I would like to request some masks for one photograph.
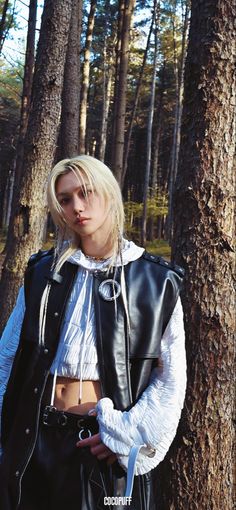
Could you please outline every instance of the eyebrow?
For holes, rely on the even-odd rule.
[[[85,183],[85,185],[78,186],[76,189],[74,188],[70,190],[61,192],[60,193],[56,193],[56,196],[59,197],[65,196],[70,194],[74,191],[86,189],[91,186],[90,183]]]
[[[66,192],[56,193],[57,198],[58,197],[64,196],[69,194],[71,193],[68,191],[67,192],[65,191]]]

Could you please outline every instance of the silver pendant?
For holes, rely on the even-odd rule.
[[[102,282],[99,286],[98,291],[100,296],[106,301],[115,301],[119,296],[121,292],[121,288],[119,283],[116,281],[112,279],[107,279]]]

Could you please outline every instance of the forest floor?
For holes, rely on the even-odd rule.
[[[149,252],[162,257],[168,260],[170,260],[171,256],[171,248],[169,244],[166,240],[160,239],[156,239],[153,241],[148,241],[146,246],[146,250]]]

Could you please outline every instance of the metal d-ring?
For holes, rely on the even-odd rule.
[[[107,279],[102,282],[99,286],[98,291],[101,297],[106,301],[115,301],[119,296],[121,292],[121,288],[119,283],[115,280],[111,279]],[[109,287],[111,287],[113,293],[111,296],[110,289],[108,294],[108,291]]]
[[[82,428],[79,432],[78,436],[80,441],[81,440],[82,440],[92,436],[92,434],[90,430],[91,429],[86,429]],[[88,435],[86,437],[82,437],[83,432],[86,432]]]
[[[68,419],[66,415],[62,412],[62,414],[59,414],[58,419],[58,424],[63,427],[64,426],[66,426]]]

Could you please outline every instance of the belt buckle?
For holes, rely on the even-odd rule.
[[[48,422],[48,419],[50,415],[50,413],[55,413],[57,411],[56,407],[52,406],[46,406],[44,410],[43,417],[43,424],[47,426],[48,426],[52,425]]]

